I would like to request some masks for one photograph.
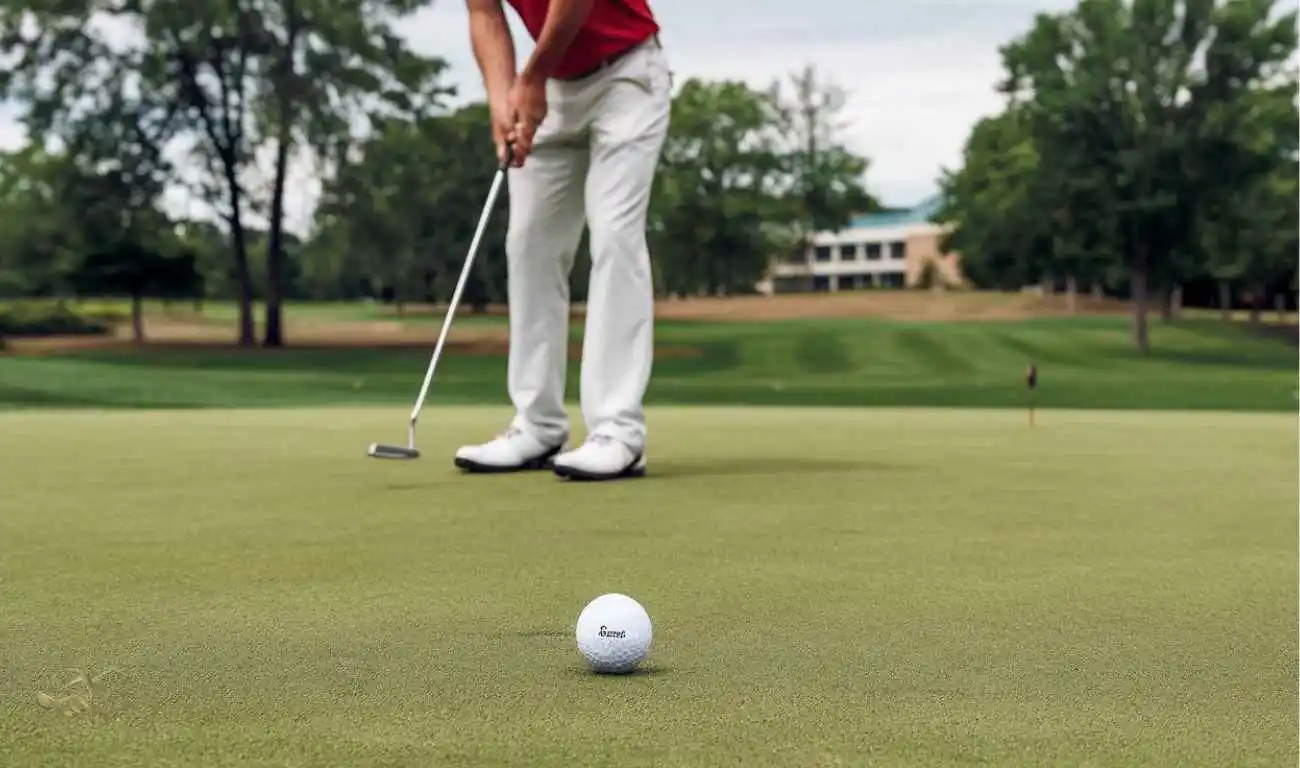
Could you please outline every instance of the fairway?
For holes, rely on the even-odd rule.
[[[422,461],[390,464],[364,458],[366,444],[404,438],[404,406],[369,409],[16,412],[0,413],[0,595],[0,766],[109,766],[1050,765],[1295,766],[1297,759],[1297,423],[1295,414],[1045,411],[1031,430],[1022,411],[652,407],[650,478],[615,484],[567,485],[546,474],[462,478],[449,465],[453,448],[504,427],[505,408],[433,407],[421,420]],[[614,590],[642,600],[655,622],[655,644],[643,673],[601,678],[584,672],[571,631],[585,601]],[[94,700],[101,711],[69,717],[37,706],[37,691],[57,693],[69,667],[114,668]]]
[[[1153,327],[1153,349],[1147,357],[1135,353],[1125,319],[1084,317],[1002,321],[941,322],[856,318],[729,322],[663,321],[656,326],[657,355],[646,401],[658,405],[720,405],[1022,408],[1026,401],[1024,370],[1032,363],[1040,369],[1039,405],[1058,408],[1268,411],[1295,412],[1297,387],[1295,346],[1260,330],[1203,320]],[[437,326],[416,322],[387,332],[342,320],[316,329],[309,320],[292,347],[280,350],[238,349],[186,328],[183,337],[140,347],[130,345],[41,348],[42,340],[15,345],[16,354],[0,355],[0,408],[193,408],[410,405],[429,361]],[[500,318],[469,318],[457,324],[431,390],[432,402],[461,405],[499,404],[506,408],[506,327]],[[575,319],[568,377],[570,397],[577,397],[582,328]]]

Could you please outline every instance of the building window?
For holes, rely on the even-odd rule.
[[[814,251],[814,257],[817,262],[829,262],[831,259],[831,248],[827,246],[817,246]]]
[[[880,275],[880,283],[883,287],[890,288],[900,288],[904,286],[904,274],[900,272],[892,272],[888,273],[884,273]]]
[[[812,286],[815,292],[828,292],[830,289],[830,283],[829,276],[814,276]]]
[[[856,260],[858,256],[857,252],[858,246],[855,244],[849,244],[840,246],[840,259],[843,261],[852,261]]]
[[[903,241],[896,241],[891,244],[891,255],[893,260],[902,260],[906,258],[906,243]]]
[[[880,260],[882,257],[881,248],[881,244],[877,243],[871,243],[866,245],[866,256],[867,260]]]

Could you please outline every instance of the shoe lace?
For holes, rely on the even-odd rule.
[[[595,434],[587,437],[586,442],[604,446],[612,444],[616,441],[611,436],[603,434]]]
[[[504,431],[496,436],[496,439],[501,440],[510,440],[523,434],[522,430],[514,426],[510,426]]]

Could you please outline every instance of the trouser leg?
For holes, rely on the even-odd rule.
[[[586,208],[592,253],[581,377],[582,410],[589,432],[616,438],[638,452],[644,449],[646,433],[643,399],[652,369],[654,292],[646,235],[646,222],[651,189],[669,121],[671,90],[667,66],[658,47],[650,45],[624,66],[612,72],[609,86],[596,103],[591,130],[591,158],[586,184]]]
[[[512,425],[546,444],[558,444],[568,438],[569,425],[564,406],[569,320],[569,278],[584,222],[583,188],[588,156],[586,149],[571,142],[549,141],[541,136],[523,167],[509,171],[510,209],[506,247],[510,334],[508,365],[508,390],[517,413]]]

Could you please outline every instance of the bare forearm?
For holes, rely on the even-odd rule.
[[[520,76],[531,79],[546,79],[552,74],[590,13],[594,0],[551,0],[546,20],[533,52],[523,70]]]
[[[516,76],[516,61],[513,40],[499,0],[470,0],[470,33],[473,52],[481,72],[489,100],[505,100]]]

